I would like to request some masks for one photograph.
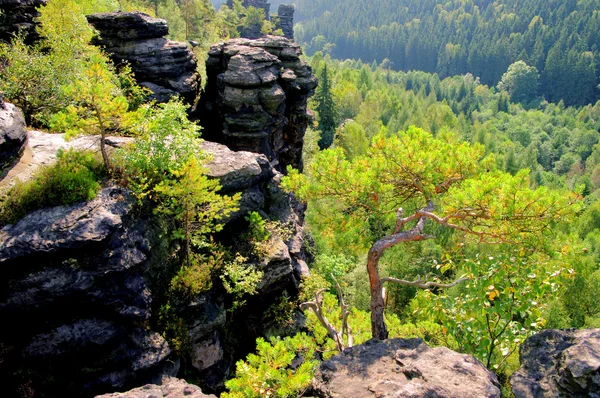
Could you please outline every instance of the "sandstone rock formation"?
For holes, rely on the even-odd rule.
[[[165,20],[153,18],[141,12],[111,12],[91,15],[87,16],[88,21],[98,30],[100,37],[95,38],[93,42],[98,45],[103,46],[113,59],[116,64],[127,61],[130,65],[138,82],[154,92],[154,99],[161,101],[167,101],[170,96],[179,94],[190,104],[194,103],[200,89],[200,77],[196,70],[197,60],[187,44],[169,40],[164,37],[168,34],[168,28]]]
[[[285,37],[291,40],[294,40],[294,28],[293,21],[295,9],[294,5],[281,4],[278,9],[277,15],[277,19],[275,22],[275,28],[283,31]]]
[[[301,50],[300,46],[282,37],[270,36],[256,40],[235,39],[212,46],[206,63],[208,80],[199,105],[199,114],[205,138],[222,143],[235,150],[241,150],[265,154],[281,170],[288,165],[301,168],[303,139],[310,117],[307,112],[307,100],[314,92],[317,82],[310,67],[300,60]]]
[[[137,220],[131,215],[132,201],[127,191],[115,187],[102,190],[97,199],[79,205],[41,210],[30,214],[19,222],[0,231],[0,318],[14,326],[0,332],[0,373],[10,380],[0,380],[17,389],[24,385],[56,393],[57,384],[44,385],[43,379],[50,378],[60,385],[62,394],[86,395],[129,388],[153,381],[163,372],[174,376],[178,367],[170,364],[169,349],[162,338],[147,328],[153,296],[151,284],[156,270],[150,262],[158,244],[151,220]],[[244,227],[244,217],[248,211],[258,211],[289,226],[292,237],[274,239],[275,255],[260,260],[257,264],[264,272],[260,295],[245,315],[254,321],[243,320],[235,329],[253,341],[255,336],[243,328],[256,332],[259,320],[273,296],[285,289],[295,289],[304,264],[302,217],[295,202],[279,188],[280,175],[263,155],[246,152],[234,152],[219,143],[203,142],[203,150],[211,154],[213,160],[207,165],[209,176],[220,179],[223,193],[242,193],[241,209],[230,218],[223,234],[227,236],[239,235]],[[227,373],[233,369],[232,348],[223,343],[226,322],[225,299],[221,293],[210,291],[177,309],[179,316],[186,320],[191,351],[188,363],[195,368],[204,384],[214,389],[221,386]],[[0,183],[8,187],[15,178],[28,179],[38,167],[54,163],[57,149],[72,147],[98,150],[98,137],[84,136],[67,142],[62,135],[30,131],[27,149],[22,159]],[[117,147],[126,144],[130,139],[109,137],[108,142]],[[20,378],[16,375],[39,374],[45,377]]]
[[[142,275],[152,247],[146,235],[147,221],[131,219],[133,199],[125,189],[108,186],[92,201],[70,206],[62,206],[33,212],[15,224],[4,227],[0,232],[0,316],[6,326],[0,332],[0,378],[8,393],[25,387],[54,396],[78,396],[124,388],[150,381],[168,367],[166,360],[171,351],[163,338],[145,327],[150,315],[151,294]]]
[[[9,42],[16,33],[24,33],[26,42],[30,44],[40,39],[40,37],[36,30],[37,23],[34,20],[40,15],[37,8],[46,4],[47,0],[0,0],[0,41]]]
[[[166,378],[158,385],[150,384],[122,393],[115,393],[98,396],[95,398],[178,398],[182,398],[186,397],[191,398],[217,398],[213,395],[209,395],[203,394],[200,388],[194,385],[189,384],[184,380],[173,378]]]
[[[12,165],[16,159],[20,157],[25,148],[27,139],[27,133],[25,127],[25,123],[23,115],[20,109],[11,104],[0,101],[0,175],[8,167]]]
[[[500,387],[495,375],[487,370],[480,362],[470,355],[459,354],[444,347],[431,348],[419,339],[392,339],[384,341],[372,340],[364,344],[351,348],[321,364],[313,381],[314,395],[325,398],[341,397],[364,398],[387,398],[398,397],[423,398],[427,397],[448,398],[472,398],[501,397]]]
[[[600,397],[600,329],[576,330],[545,330],[527,339],[520,349],[521,368],[511,376],[511,383],[513,392],[517,398],[555,398]]]

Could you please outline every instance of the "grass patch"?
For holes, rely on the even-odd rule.
[[[12,224],[31,212],[39,209],[61,205],[69,205],[79,202],[94,199],[101,187],[101,180],[107,176],[101,158],[95,153],[88,151],[76,151],[71,149],[67,151],[59,151],[56,164],[42,168],[36,172],[32,179],[26,182],[19,182],[8,191],[0,204],[0,225]]]

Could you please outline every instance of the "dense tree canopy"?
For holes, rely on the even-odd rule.
[[[539,93],[549,100],[557,102],[563,99],[566,105],[583,105],[599,100],[597,62],[600,49],[600,0],[567,1],[559,0],[509,0],[498,2],[487,0],[350,0],[346,1],[328,0],[298,0],[297,5],[300,22],[296,27],[296,39],[305,45],[309,53],[327,48],[333,57],[361,59],[366,62],[390,60],[396,70],[419,70],[439,73],[442,78],[470,72],[487,85],[496,85],[511,64],[520,60],[539,69],[542,79]]]
[[[494,170],[494,159],[485,156],[484,148],[480,144],[471,145],[459,141],[451,134],[443,134],[436,138],[419,128],[410,128],[406,131],[386,137],[383,133],[375,137],[367,153],[348,161],[340,148],[320,152],[305,176],[292,169],[285,182],[300,198],[325,201],[331,216],[323,215],[319,220],[335,233],[353,234],[357,244],[369,247],[367,262],[371,291],[371,316],[373,338],[384,339],[388,337],[383,315],[384,308],[383,287],[378,268],[379,260],[386,250],[400,243],[421,241],[436,238],[425,230],[427,221],[459,231],[467,238],[472,237],[479,243],[523,242],[534,237],[532,244],[539,244],[541,235],[549,230],[550,226],[572,212],[570,208],[572,198],[567,194],[550,191],[544,187],[533,190],[529,189],[528,170],[523,170],[514,176]],[[433,286],[423,282],[415,285],[423,287]],[[388,277],[388,281],[409,284]]]

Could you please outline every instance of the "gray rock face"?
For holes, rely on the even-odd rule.
[[[91,15],[87,16],[88,21],[98,30],[100,37],[94,40],[94,44],[103,46],[117,64],[124,61],[129,62],[138,82],[154,91],[155,99],[164,101],[169,99],[169,91],[181,95],[188,103],[193,104],[200,90],[200,77],[196,70],[197,60],[186,43],[174,42],[165,38],[168,33],[168,28],[165,20],[153,18],[141,12],[112,12]]]
[[[291,40],[294,40],[294,28],[293,21],[295,10],[294,5],[281,4],[278,9],[277,18],[275,25],[276,29],[281,29],[283,32],[285,37]]]
[[[392,339],[384,341],[372,340],[364,344],[348,349],[344,352],[321,364],[313,381],[314,394],[320,397],[385,398],[431,398],[482,398],[501,397],[499,385],[495,375],[487,370],[480,362],[470,355],[459,354],[444,347],[431,348],[419,339]]]
[[[269,36],[257,40],[235,39],[212,46],[206,63],[207,71],[207,84],[198,108],[201,123],[204,128],[204,134],[207,139],[225,144],[232,149],[265,154],[270,161],[278,163],[280,171],[288,165],[301,168],[303,139],[310,117],[307,112],[307,100],[314,93],[317,83],[310,67],[300,60],[301,50],[300,46],[282,37]]]
[[[186,397],[191,398],[217,398],[213,395],[209,395],[203,394],[200,388],[194,385],[189,384],[184,380],[173,378],[165,378],[160,385],[150,384],[125,392],[101,395],[95,398],[182,398]]]
[[[25,148],[27,141],[27,135],[25,123],[23,115],[20,109],[11,104],[0,101],[0,174],[8,167],[12,165],[22,154]]]
[[[36,24],[35,19],[40,16],[37,8],[46,4],[47,0],[0,0],[0,41],[10,42],[14,35],[21,32],[25,33],[25,39],[26,43],[31,44],[41,38],[36,31],[37,22]]]
[[[510,377],[513,392],[517,398],[555,398],[600,397],[600,329],[576,330],[545,330],[527,339],[520,349],[521,368]]]
[[[55,252],[67,249],[77,249],[94,242],[101,242],[107,239],[122,223],[122,219],[131,209],[133,201],[126,191],[116,188],[109,188],[101,191],[97,198],[91,201],[67,207],[60,206],[33,212],[14,225],[9,225],[0,230],[0,263],[28,256]]]
[[[133,199],[126,190],[116,187],[103,188],[94,201],[71,206],[62,206],[33,212],[15,224],[4,227],[0,232],[0,320],[11,327],[0,329],[0,379],[8,395],[26,385],[35,391],[52,396],[83,396],[98,392],[111,391],[150,381],[163,372],[170,349],[162,337],[146,328],[150,315],[151,295],[143,276],[152,245],[146,237],[147,222],[131,218]]]

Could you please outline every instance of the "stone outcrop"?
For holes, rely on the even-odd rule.
[[[152,262],[153,254],[161,244],[151,220],[136,219],[131,213],[133,200],[125,189],[113,187],[103,189],[95,200],[72,206],[39,210],[0,231],[0,318],[12,327],[0,330],[0,376],[0,381],[14,390],[27,388],[53,396],[82,396],[130,388],[157,380],[162,374],[175,375],[179,366],[177,361],[171,362],[170,351],[164,340],[150,329],[153,273],[160,272]],[[205,141],[201,147],[213,158],[207,165],[209,176],[219,179],[225,194],[242,193],[240,210],[229,218],[223,236],[239,236],[245,227],[244,217],[248,211],[257,211],[290,227],[291,237],[273,239],[274,255],[251,261],[265,272],[260,286],[261,294],[243,315],[235,330],[253,342],[260,327],[260,318],[271,303],[272,297],[287,289],[296,289],[300,274],[305,270],[301,206],[279,188],[280,174],[272,167],[265,155],[247,152],[234,152],[220,144]],[[226,324],[225,298],[220,291],[210,291],[177,307],[178,315],[186,321],[191,352],[186,363],[196,371],[199,379],[212,391],[221,387],[224,379],[233,368],[233,352],[236,348],[225,344]],[[22,159],[0,183],[8,187],[15,178],[26,180],[39,167],[51,164],[56,160],[56,150],[65,148],[98,149],[98,137],[84,136],[68,141],[61,135],[30,131],[28,145]],[[108,137],[106,141],[115,147],[124,145],[132,139]]]
[[[24,118],[20,109],[9,103],[5,103],[0,100],[0,175],[8,167],[12,165],[22,154],[25,148],[27,140],[27,135]]]
[[[293,21],[294,17],[295,9],[294,5],[281,4],[278,9],[277,17],[275,23],[275,28],[283,30],[284,37],[294,41],[294,28]]]
[[[600,397],[600,329],[576,330],[545,330],[527,339],[520,348],[520,354],[521,368],[511,376],[511,383],[514,395],[518,398],[555,398]]]
[[[95,398],[181,398],[217,398],[213,395],[209,395],[203,394],[200,388],[194,385],[189,384],[184,380],[173,378],[166,378],[159,384],[150,384],[122,393],[115,393],[98,396]]]
[[[91,394],[125,388],[149,382],[171,368],[166,361],[171,351],[163,338],[146,327],[150,314],[151,295],[143,275],[152,245],[147,237],[147,222],[130,217],[134,200],[126,190],[116,187],[108,187],[101,190],[96,199],[76,205],[54,207],[33,212],[15,224],[4,227],[0,232],[0,316],[6,326],[0,332],[0,378],[9,395],[24,387],[51,396],[87,396]]]
[[[288,165],[301,168],[303,139],[308,124],[311,119],[307,111],[307,100],[314,92],[317,82],[310,67],[300,60],[301,50],[300,46],[282,37],[268,36],[257,40],[234,39],[212,46],[206,64],[208,80],[198,108],[201,123],[204,128],[204,137],[210,140],[223,143],[232,149],[265,154],[269,160],[281,170]]]
[[[386,398],[399,397],[423,398],[427,397],[448,398],[482,398],[501,397],[500,387],[495,375],[489,371],[478,361],[473,356],[456,353],[444,347],[431,348],[419,339],[392,339],[384,341],[371,340],[364,344],[351,348],[321,364],[313,381],[314,395],[319,397]]]
[[[34,20],[40,15],[37,8],[46,4],[47,0],[0,0],[0,41],[8,42],[13,38],[15,34],[24,33],[26,43],[30,44],[40,39],[40,37],[36,30],[37,24]]]
[[[13,185],[18,180],[23,182],[30,179],[39,167],[50,165],[56,161],[57,157],[57,151],[60,149],[66,150],[70,149],[83,150],[87,150],[95,148],[99,150],[99,136],[81,136],[67,141],[64,134],[49,134],[34,130],[26,131],[27,137],[27,144],[19,161],[6,171],[4,176],[0,180],[0,189],[4,189]],[[106,142],[109,150],[118,147],[131,140],[130,138],[122,137],[107,137]]]
[[[175,42],[165,38],[168,33],[168,28],[165,20],[153,18],[141,12],[112,12],[91,15],[87,16],[88,21],[96,28],[100,36],[95,38],[93,43],[103,47],[111,56],[117,65],[124,61],[129,63],[138,82],[153,91],[154,99],[165,102],[173,95],[180,95],[190,104],[194,103],[200,89],[200,77],[197,71],[197,61],[193,53],[186,43]]]

